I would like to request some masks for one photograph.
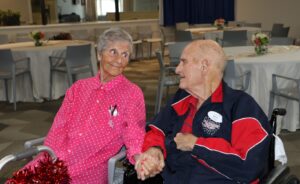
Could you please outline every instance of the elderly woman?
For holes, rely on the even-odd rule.
[[[108,159],[115,155],[125,143],[128,160],[133,164],[140,153],[145,131],[145,107],[143,94],[140,88],[131,82],[122,74],[129,61],[130,55],[132,51],[132,38],[128,33],[119,28],[112,28],[107,30],[99,36],[98,47],[98,57],[100,61],[100,70],[97,76],[91,78],[80,80],[73,84],[67,92],[62,105],[55,117],[54,122],[45,140],[45,145],[53,149],[57,156],[65,162],[68,168],[72,183],[87,183],[92,184],[96,183],[103,184],[107,183],[108,173],[107,169]]]

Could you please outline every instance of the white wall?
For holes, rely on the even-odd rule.
[[[250,22],[261,22],[263,27],[261,28],[264,30],[271,30],[273,23],[284,23],[285,26],[290,26],[290,30],[289,35],[291,37],[300,38],[300,23],[299,19],[300,15],[300,0],[235,0],[236,6],[236,20],[244,20]]]
[[[72,0],[65,1],[59,0],[57,0],[57,13],[66,14],[71,14],[73,12],[79,15],[81,19],[84,19],[85,17],[85,6],[82,6],[80,2],[82,1],[77,0],[78,3],[75,5],[72,4]]]
[[[31,23],[32,21],[32,16],[30,4],[30,0],[0,0],[0,9],[4,11],[9,10],[9,9],[15,12],[19,12],[21,15],[20,20],[21,18],[21,23]]]

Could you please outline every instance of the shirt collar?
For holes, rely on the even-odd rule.
[[[105,83],[101,83],[100,78],[100,71],[99,71],[96,76],[92,77],[91,88],[96,90],[99,89],[103,89],[108,91],[115,87],[115,86],[123,80],[124,80],[125,77],[121,74],[117,76],[111,80]]]
[[[195,107],[196,107],[197,103],[198,103],[198,99],[193,96],[189,94],[185,95],[178,100],[172,104],[173,109],[175,110],[177,114],[181,116],[182,115],[186,113],[188,111],[189,107],[190,104]],[[223,82],[220,82],[220,83],[216,90],[212,93],[211,98],[211,103],[222,103],[223,101]]]

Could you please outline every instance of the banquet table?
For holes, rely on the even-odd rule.
[[[238,71],[242,72],[247,71],[251,71],[251,76],[250,87],[247,91],[258,103],[261,106],[265,113],[268,113],[269,105],[269,94],[272,87],[272,74],[274,73],[295,78],[300,78],[300,47],[296,46],[269,46],[268,53],[264,55],[256,55],[253,46],[244,46],[242,47],[225,47],[224,50],[228,58],[233,58],[236,64]],[[280,119],[278,129],[276,130],[285,129],[291,131],[295,131],[300,128],[299,123],[299,108],[298,103],[290,100],[287,102],[286,100],[276,97],[275,100],[275,107],[282,107],[287,109],[287,113],[284,118]],[[292,84],[286,82],[280,81],[279,87],[287,87]]]
[[[212,26],[213,27],[208,27],[190,28],[186,29],[186,31],[190,31],[192,34],[203,35],[204,39],[207,39],[218,40],[223,38],[223,34],[224,30],[238,30],[247,30],[247,37],[249,41],[250,41],[253,34],[261,31],[261,28],[253,27],[226,27],[222,30],[218,30],[217,28]]]
[[[65,57],[67,46],[75,45],[92,44],[91,51],[91,59],[94,73],[97,73],[97,61],[93,42],[88,41],[76,40],[51,40],[49,41],[44,41],[43,46],[38,47],[34,46],[34,42],[26,42],[3,44],[0,45],[0,49],[11,49],[14,59],[26,57],[30,57],[31,63],[30,67],[33,83],[33,91],[31,87],[28,76],[19,76],[16,81],[17,95],[17,101],[31,102],[29,101],[42,101],[49,98],[50,78],[50,69],[49,56]],[[67,76],[64,74],[55,72],[53,76],[53,88],[52,99],[57,99],[65,94],[67,88],[69,87],[67,81]],[[0,81],[0,100],[5,100],[4,82]],[[84,74],[78,77],[80,78],[87,77],[88,74]],[[12,93],[9,86],[9,93],[12,94]],[[12,98],[9,100],[12,101]],[[9,95],[10,97],[13,95]]]

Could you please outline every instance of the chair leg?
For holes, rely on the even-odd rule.
[[[157,92],[156,99],[155,107],[154,111],[154,115],[158,114],[158,113],[160,110],[162,97],[163,95],[163,79],[162,81],[160,78]]]
[[[8,80],[6,79],[4,79],[5,86],[6,100],[7,101],[9,101],[8,90]]]
[[[153,43],[149,42],[149,60],[151,58],[152,54],[152,44]]]
[[[32,72],[28,72],[30,82],[32,91],[32,95],[35,102],[36,97],[35,99],[34,92],[33,81],[31,73]]]
[[[13,101],[14,111],[16,111],[16,76],[14,75],[12,79],[12,85],[13,97]]]
[[[169,86],[166,86],[166,100],[168,98],[169,92]]]
[[[274,106],[275,95],[271,92],[270,91],[269,105],[268,118],[270,119],[272,115],[272,113]]]
[[[52,72],[55,72],[50,70],[50,83],[49,96],[49,100],[52,100],[52,86],[53,78],[52,80],[53,74]]]

